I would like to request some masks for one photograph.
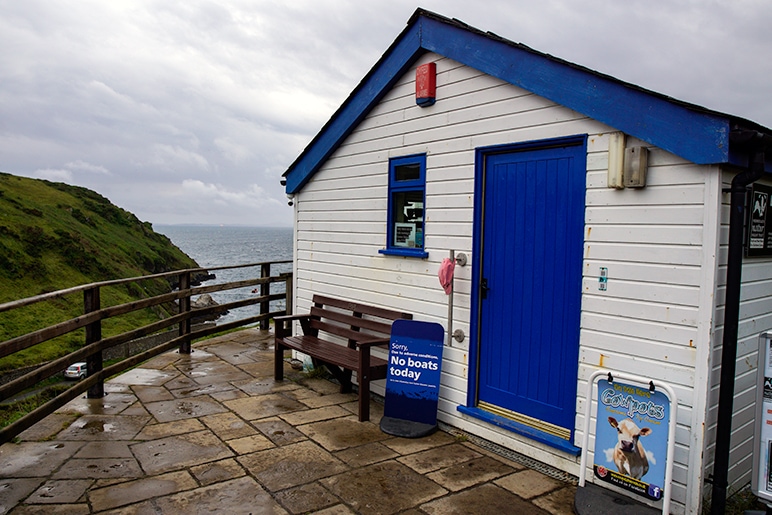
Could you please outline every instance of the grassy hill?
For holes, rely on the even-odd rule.
[[[154,232],[150,223],[142,222],[133,214],[118,207],[97,193],[84,188],[0,173],[0,303],[6,302],[87,283],[197,267],[196,263],[175,246],[166,236]],[[78,316],[83,313],[82,294],[0,314],[0,342],[27,332]],[[0,371],[35,363],[61,355],[82,344],[82,332],[70,335],[52,343],[0,359]],[[103,307],[171,291],[168,282],[162,280],[105,288],[101,293]],[[102,335],[107,336],[157,320],[168,315],[172,307],[166,306],[105,321]]]

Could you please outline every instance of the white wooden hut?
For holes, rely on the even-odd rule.
[[[596,370],[607,369],[644,376],[673,385],[678,401],[672,496],[674,513],[699,513],[713,468],[726,287],[730,195],[723,190],[761,155],[760,184],[772,184],[761,153],[772,131],[753,122],[669,98],[420,9],[399,36],[284,175],[295,218],[294,311],[306,312],[315,293],[413,312],[416,319],[448,324],[448,298],[436,278],[442,261],[452,251],[468,256],[468,266],[456,268],[451,322],[462,342],[449,337],[443,355],[439,421],[578,476],[588,377]],[[758,334],[772,327],[772,257],[743,257],[729,475],[730,491],[750,482]]]

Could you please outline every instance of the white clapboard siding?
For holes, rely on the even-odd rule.
[[[451,60],[427,52],[415,63],[437,62],[438,103],[426,110],[415,107],[414,70],[408,71],[360,123],[295,197],[297,226],[295,295],[297,312],[307,310],[313,294],[320,293],[414,313],[416,319],[446,323],[447,299],[436,278],[439,265],[450,249],[468,254],[470,265],[456,269],[456,289],[453,325],[468,333],[471,317],[471,264],[474,260],[473,243],[475,148],[581,134],[588,134],[583,293],[575,443],[580,441],[587,377],[600,368],[633,373],[673,384],[679,400],[674,479],[673,511],[697,513],[704,471],[702,467],[703,433],[692,429],[706,421],[705,385],[715,383],[713,371],[707,367],[713,316],[718,316],[718,300],[713,295],[715,271],[705,253],[716,256],[718,232],[715,209],[705,204],[721,194],[717,168],[694,165],[663,150],[650,147],[647,187],[640,190],[607,189],[608,141],[613,128]],[[381,255],[378,251],[385,247],[389,158],[416,153],[427,154],[425,237],[426,260]],[[442,421],[577,475],[579,459],[461,414],[455,408],[466,403],[469,377],[469,338],[444,350],[438,417]],[[749,275],[756,284],[745,293],[742,329],[752,340],[751,319],[765,322],[772,280],[769,269],[749,263]],[[600,293],[597,280],[600,267],[609,269],[608,289]],[[628,146],[648,144],[628,137]],[[722,206],[721,217],[728,218],[728,209]]]

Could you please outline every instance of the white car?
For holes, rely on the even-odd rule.
[[[74,379],[79,380],[85,378],[87,375],[87,364],[84,362],[79,362],[70,365],[64,373],[64,377],[70,379]]]

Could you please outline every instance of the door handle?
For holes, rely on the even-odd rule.
[[[487,280],[486,278],[482,278],[480,282],[480,295],[481,299],[486,299],[488,294],[489,289]]]

